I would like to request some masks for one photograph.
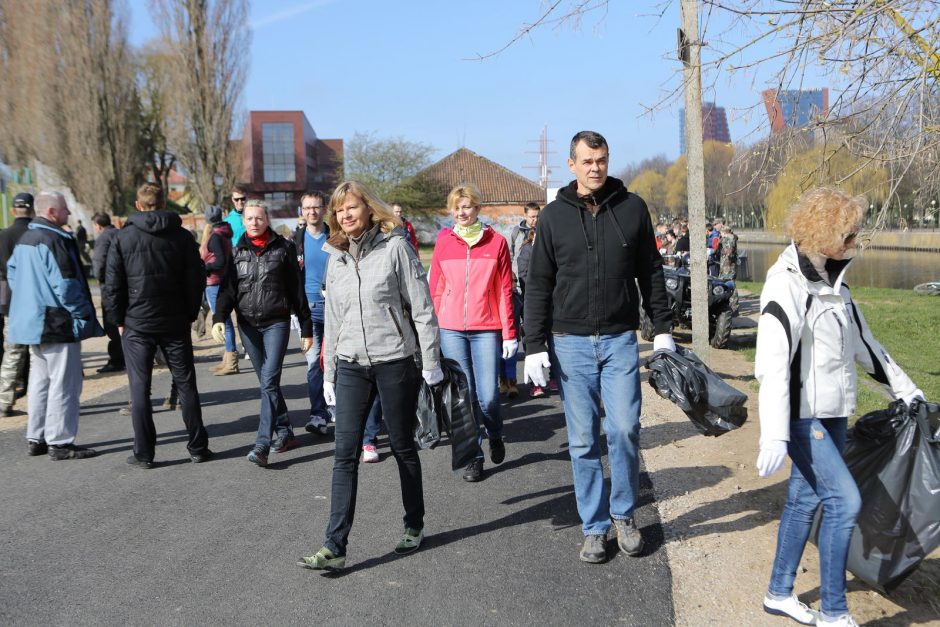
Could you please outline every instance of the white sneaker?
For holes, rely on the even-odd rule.
[[[794,595],[782,600],[775,600],[765,594],[763,601],[763,607],[765,612],[773,615],[786,616],[804,625],[819,625],[818,613],[811,609],[803,603]]]
[[[374,463],[379,461],[379,456],[374,445],[363,445],[362,462],[365,463]]]
[[[858,624],[850,614],[845,614],[833,620],[824,619],[820,613],[816,623],[817,626],[836,627],[858,627]]]

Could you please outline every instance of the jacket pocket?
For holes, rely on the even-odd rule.
[[[75,341],[76,337],[73,328],[73,323],[71,315],[66,309],[59,307],[46,307],[43,326],[43,331],[41,340],[43,343],[50,342],[66,342]]]
[[[632,300],[630,297],[629,287],[626,280],[622,279],[607,279],[605,282],[603,298],[605,305],[605,320],[610,321],[615,320],[619,322],[637,319],[638,313],[638,309],[635,304],[631,306]]]
[[[585,320],[588,316],[588,292],[587,281],[581,278],[561,277],[553,294],[553,318],[561,320]]]

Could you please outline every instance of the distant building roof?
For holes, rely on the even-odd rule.
[[[484,204],[524,204],[528,202],[545,203],[545,190],[534,182],[466,148],[461,148],[422,171],[419,175],[438,183],[449,190],[461,184],[470,183],[478,187],[483,197]]]

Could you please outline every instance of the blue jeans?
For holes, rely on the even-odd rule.
[[[780,523],[776,552],[769,589],[770,594],[787,596],[792,593],[796,572],[818,508],[821,504],[823,508],[818,538],[821,610],[832,619],[848,612],[846,596],[846,562],[852,534],[861,506],[861,500],[857,486],[842,457],[846,440],[847,418],[824,419],[799,419],[791,421],[788,454],[793,462],[786,501]]]
[[[313,320],[313,340],[311,348],[305,354],[307,365],[306,375],[310,408],[309,417],[320,416],[329,422],[330,416],[323,394],[323,372],[320,365],[320,356],[322,348],[324,325],[322,321]],[[322,316],[322,306],[319,312]],[[314,311],[313,306],[310,313]]]
[[[270,447],[272,436],[276,429],[279,438],[293,436],[287,408],[280,385],[283,362],[289,339],[290,325],[288,321],[274,323],[261,327],[256,327],[245,321],[241,321],[239,328],[243,343],[250,358],[260,385],[261,399],[258,429],[255,446],[267,451]]]
[[[225,321],[224,345],[226,352],[237,352],[234,327],[231,315]],[[211,286],[206,286],[205,291],[206,299],[212,313],[214,314],[216,309],[216,303],[220,288],[219,284]]]
[[[362,443],[363,446],[370,444],[375,445],[379,433],[383,422],[383,417],[381,405],[377,396],[370,410],[366,421]]]
[[[583,336],[556,334],[552,337],[560,384],[560,392],[564,407],[577,506],[584,535],[605,534],[611,526],[611,518],[624,519],[633,517],[639,487],[639,440],[641,399],[636,332],[630,331],[619,334]],[[604,430],[607,439],[610,485],[604,480],[600,434],[600,409],[602,400],[605,408]]]
[[[440,329],[440,345],[442,356],[456,361],[467,377],[471,397],[473,401],[473,409],[478,428],[478,444],[482,444],[484,437],[495,438],[502,438],[503,425],[498,398],[498,381],[501,357],[501,331],[469,331],[465,332]],[[482,447],[477,457],[483,457]]]

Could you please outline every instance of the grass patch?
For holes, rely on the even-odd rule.
[[[927,399],[935,401],[940,398],[940,368],[937,364],[937,356],[940,352],[940,341],[935,330],[940,327],[940,308],[936,297],[916,295],[912,290],[903,290],[879,288],[852,288],[852,294],[874,335],[893,358],[924,393]],[[861,415],[885,407],[889,399],[882,391],[882,387],[859,368],[859,379],[857,403],[857,415]],[[759,294],[763,286],[761,282],[738,282],[739,289]],[[739,350],[752,362],[757,350],[753,348],[744,348]]]

